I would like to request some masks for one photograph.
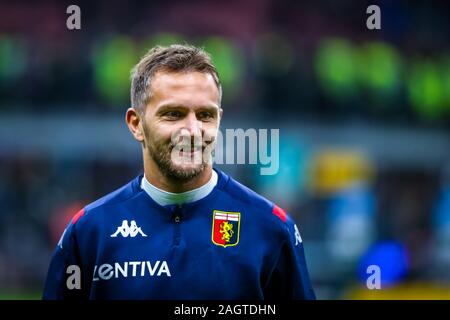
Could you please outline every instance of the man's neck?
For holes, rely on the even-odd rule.
[[[212,175],[210,180],[205,184],[198,188],[189,191],[178,193],[174,193],[163,190],[158,188],[153,185],[147,180],[145,176],[141,179],[141,188],[156,202],[160,205],[163,206],[178,204],[182,204],[195,202],[204,198],[210,194],[213,190],[217,184],[218,180],[218,174],[214,171],[212,171]]]

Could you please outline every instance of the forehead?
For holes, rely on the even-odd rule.
[[[175,72],[159,71],[155,73],[151,82],[151,96],[150,103],[156,105],[169,102],[176,103],[187,106],[191,105],[195,106],[207,104],[214,104],[218,105],[219,101],[219,91],[212,75],[208,73],[204,73],[195,71],[181,72]]]

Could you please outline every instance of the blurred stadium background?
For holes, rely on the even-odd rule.
[[[366,8],[372,1],[280,1],[270,0],[230,1],[110,1],[75,1],[81,8],[81,30],[69,31],[66,27],[68,1],[0,2],[0,299],[34,299],[40,296],[51,253],[68,221],[82,206],[122,185],[142,171],[140,148],[128,132],[124,120],[124,113],[129,104],[129,70],[152,45],[185,42],[203,46],[211,53],[221,75],[224,87],[224,116],[222,128],[280,128],[280,170],[276,176],[261,176],[256,165],[220,165],[221,169],[273,200],[290,212],[298,223],[304,241],[311,277],[319,299],[450,299],[450,48],[449,1],[376,1],[381,9],[382,30],[368,30]],[[372,264],[381,266],[382,290],[367,290],[367,266]]]

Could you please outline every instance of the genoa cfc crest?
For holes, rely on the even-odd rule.
[[[240,221],[240,212],[229,212],[214,210],[213,215],[212,238],[212,242],[217,245],[225,247],[229,246],[233,246],[237,245],[239,241]]]

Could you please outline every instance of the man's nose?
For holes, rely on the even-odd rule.
[[[188,130],[190,136],[200,136],[202,131],[201,129],[202,124],[201,121],[198,120],[195,113],[190,113],[185,119],[185,121],[184,128]]]

